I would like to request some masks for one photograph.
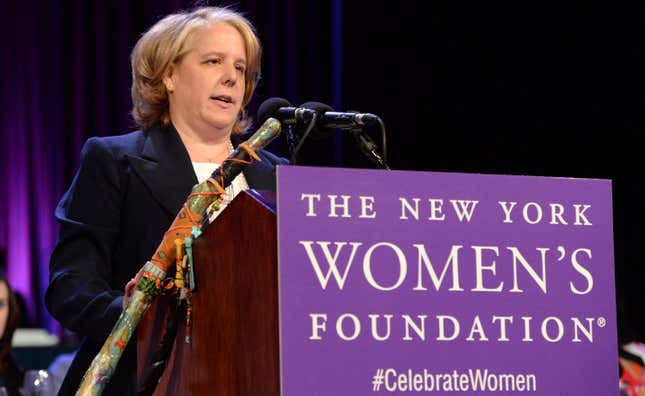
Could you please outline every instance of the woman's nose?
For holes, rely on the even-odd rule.
[[[228,65],[224,67],[223,83],[226,85],[231,86],[235,85],[236,82],[238,77],[236,71],[237,71],[235,65]]]

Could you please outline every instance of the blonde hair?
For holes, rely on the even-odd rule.
[[[198,28],[205,27],[217,22],[225,22],[237,29],[245,42],[247,63],[245,74],[245,93],[240,113],[233,127],[233,133],[239,134],[245,132],[249,125],[246,107],[252,96],[260,77],[261,45],[253,27],[247,19],[235,11],[222,7],[203,7],[190,11],[184,11],[166,16],[149,29],[137,42],[131,54],[132,74],[133,79],[131,93],[133,104],[132,115],[137,125],[143,129],[159,124],[166,125],[170,122],[168,93],[163,82],[164,75],[169,66],[180,61],[189,50],[188,46],[189,36]]]

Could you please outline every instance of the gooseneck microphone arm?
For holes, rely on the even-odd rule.
[[[384,157],[379,153],[377,145],[375,143],[367,133],[362,129],[352,129],[351,131],[356,142],[362,152],[375,164],[382,169],[391,170],[387,163]]]

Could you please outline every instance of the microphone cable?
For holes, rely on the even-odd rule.
[[[302,135],[297,145],[293,151],[291,158],[291,163],[294,164],[298,153],[302,146],[313,129],[317,121],[318,117],[318,113],[316,112],[315,111],[312,118],[309,122],[305,131]]]

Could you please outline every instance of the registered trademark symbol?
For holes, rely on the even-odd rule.
[[[603,327],[606,325],[606,319],[603,317],[599,317],[597,320],[597,325],[602,328]]]

